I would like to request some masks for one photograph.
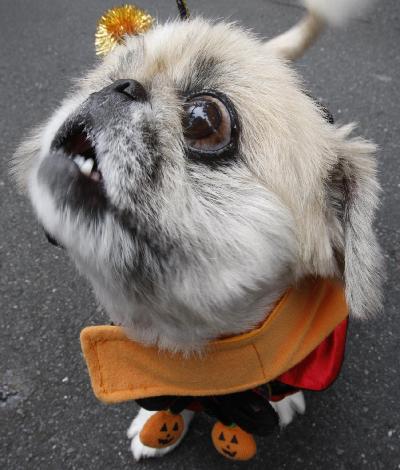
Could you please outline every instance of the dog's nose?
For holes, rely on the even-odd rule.
[[[115,91],[125,94],[133,100],[138,101],[147,101],[147,93],[142,84],[135,80],[131,79],[123,79],[119,80],[113,83]]]
[[[112,92],[120,93],[128,97],[134,101],[139,101],[143,102],[147,100],[147,93],[145,89],[142,84],[135,80],[131,79],[121,79],[114,82],[100,91],[100,94],[106,94]]]

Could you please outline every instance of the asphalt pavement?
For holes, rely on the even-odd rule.
[[[47,117],[69,88],[72,78],[82,75],[95,61],[93,38],[97,18],[115,2],[105,0],[0,0],[0,251],[0,469],[83,469],[87,470],[152,469],[258,469],[319,470],[400,469],[400,285],[399,281],[400,267],[400,175],[398,161],[400,146],[399,92],[400,66],[400,1],[381,0],[367,17],[340,31],[328,31],[296,66],[312,94],[327,104],[337,120],[343,122],[358,121],[362,134],[378,143],[380,176],[384,190],[377,228],[387,262],[387,280],[384,312],[378,319],[363,323],[351,321],[346,359],[341,376],[329,391],[319,394],[307,394],[307,413],[282,432],[271,437],[260,439],[257,457],[247,464],[231,464],[214,451],[210,438],[211,421],[203,416],[197,417],[184,443],[172,454],[162,459],[134,463],[124,433],[136,411],[133,403],[111,406],[101,405],[93,396],[80,351],[79,332],[83,326],[106,321],[104,315],[98,311],[89,286],[77,273],[63,252],[47,243],[27,201],[18,195],[8,175],[8,160],[24,132]],[[295,0],[219,0],[191,0],[192,10],[208,17],[236,20],[265,37],[270,37],[294,23],[302,13]],[[140,4],[162,20],[176,14],[173,0],[141,0]]]

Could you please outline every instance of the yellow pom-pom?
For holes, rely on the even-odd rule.
[[[144,33],[150,29],[153,24],[154,20],[146,11],[139,8],[134,5],[126,5],[114,8],[107,11],[99,20],[95,36],[96,55],[105,55],[113,49],[116,45],[122,43],[124,35],[136,35]]]

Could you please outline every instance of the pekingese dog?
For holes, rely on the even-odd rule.
[[[263,41],[236,25],[197,18],[158,25],[141,36],[128,37],[87,74],[44,125],[34,131],[16,151],[14,169],[19,184],[26,192],[41,223],[51,239],[64,247],[82,274],[88,278],[98,300],[114,322],[122,325],[134,340],[173,351],[200,351],[209,340],[246,331],[261,322],[283,292],[306,276],[343,277],[348,305],[353,316],[364,318],[381,308],[381,255],[372,227],[380,188],[376,179],[375,145],[359,137],[349,137],[355,126],[330,123],[325,110],[307,94],[288,60],[299,57],[314,40],[326,22],[338,22],[361,5],[361,1],[306,0],[308,14],[296,27],[272,40]],[[153,450],[142,445],[137,434],[151,413],[142,409],[129,430],[135,459],[163,454],[175,447]],[[291,421],[295,411],[305,411],[301,391],[275,405],[283,425]],[[193,413],[186,411],[184,415],[186,429]]]

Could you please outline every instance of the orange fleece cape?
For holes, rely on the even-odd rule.
[[[179,353],[161,351],[155,347],[143,345],[128,338],[120,326],[93,326],[84,328],[81,333],[81,345],[88,368],[94,393],[102,402],[111,403],[166,395],[181,396],[200,396],[223,395],[251,389],[275,379],[306,358],[348,315],[343,286],[339,281],[322,279],[308,279],[298,286],[287,291],[263,323],[258,327],[247,333],[210,342],[203,354],[186,357]]]

